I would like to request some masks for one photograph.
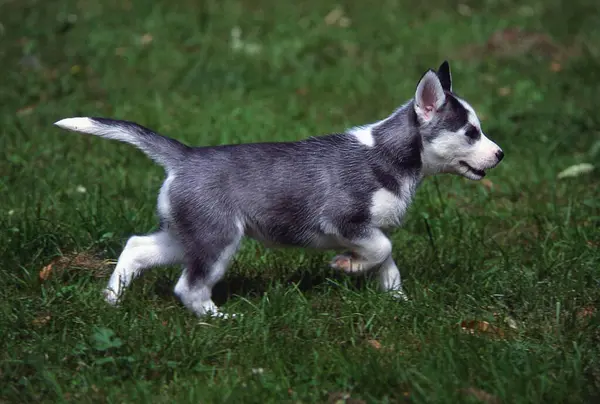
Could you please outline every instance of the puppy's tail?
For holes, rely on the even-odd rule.
[[[93,117],[77,117],[63,119],[55,123],[56,126],[68,130],[90,134],[131,144],[137,147],[157,163],[164,167],[168,170],[179,163],[191,148],[173,139],[158,134],[142,126],[132,122]]]

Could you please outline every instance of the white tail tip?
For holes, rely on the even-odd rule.
[[[92,131],[95,125],[91,119],[84,117],[76,117],[74,118],[68,118],[60,120],[53,124],[61,128],[74,131],[87,132]]]

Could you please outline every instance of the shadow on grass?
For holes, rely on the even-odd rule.
[[[296,285],[297,289],[303,293],[309,293],[316,289],[323,287],[335,287],[335,284],[344,285],[349,288],[359,290],[365,287],[368,278],[364,276],[352,276],[338,272],[314,271],[304,269],[300,269],[287,276],[279,278],[269,278],[258,276],[250,277],[233,275],[218,283],[213,290],[213,299],[217,305],[222,305],[233,296],[242,296],[246,298],[259,297],[263,295],[275,283],[282,283],[289,286]]]
[[[213,300],[219,306],[225,304],[231,297],[240,296],[247,298],[260,297],[275,284],[280,283],[289,286],[295,285],[303,293],[308,293],[323,287],[330,287],[335,288],[338,284],[354,290],[364,289],[374,273],[354,276],[332,270],[330,271],[317,269],[313,270],[305,269],[299,269],[287,275],[273,275],[270,271],[254,276],[231,273],[224,279],[215,285],[213,289]],[[161,276],[154,284],[153,292],[162,299],[173,299],[173,290],[174,284],[171,279],[166,276]]]

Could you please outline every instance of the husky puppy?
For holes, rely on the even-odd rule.
[[[414,97],[386,118],[374,123],[339,133],[305,139],[300,141],[227,145],[212,147],[191,147],[131,122],[101,118],[80,117],[63,119],[55,123],[58,127],[125,142],[136,146],[166,170],[166,178],[158,195],[157,208],[161,229],[151,234],[130,237],[105,290],[105,299],[115,305],[126,287],[144,270],[152,267],[180,264],[185,268],[173,291],[185,306],[199,316],[209,314],[223,316],[211,298],[212,288],[223,276],[243,237],[250,237],[272,246],[295,246],[341,251],[330,263],[334,269],[355,273],[378,269],[380,288],[404,298],[400,273],[392,257],[392,244],[384,230],[399,226],[419,184],[424,177],[440,173],[457,174],[472,180],[479,180],[505,157],[502,149],[484,135],[474,108],[453,93],[450,66],[445,60],[437,71],[430,69],[419,79]]]

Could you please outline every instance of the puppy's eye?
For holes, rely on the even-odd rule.
[[[472,141],[477,141],[481,137],[481,133],[478,129],[471,125],[470,125],[468,129],[466,130],[465,135]]]

